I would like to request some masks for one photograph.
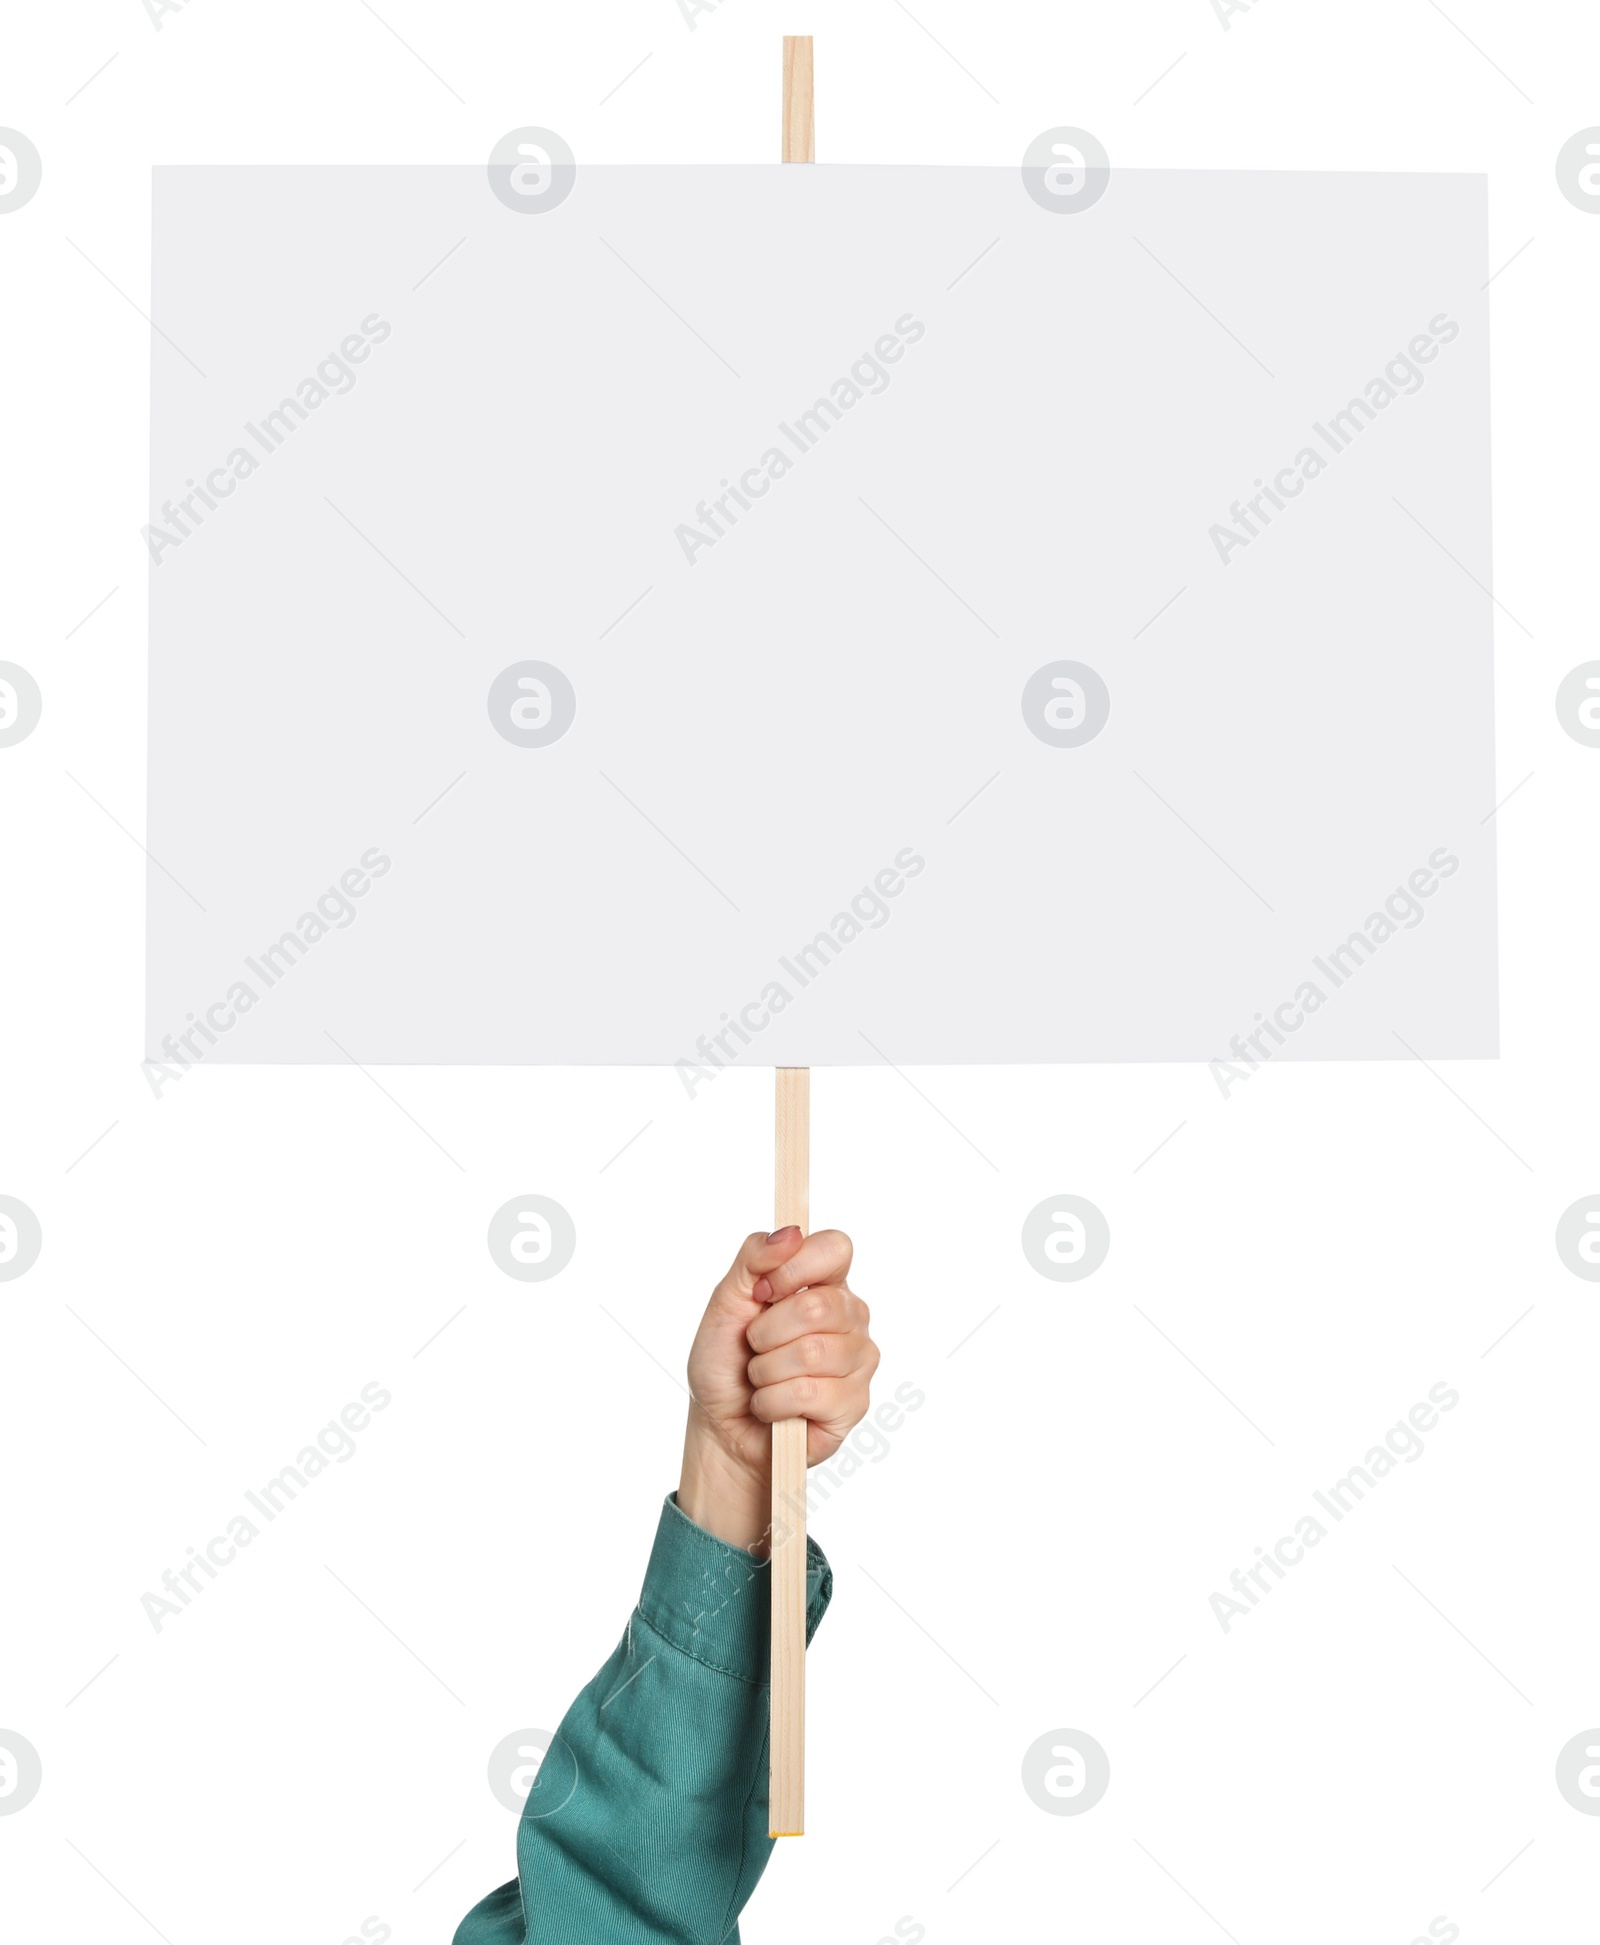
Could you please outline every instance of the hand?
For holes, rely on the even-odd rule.
[[[678,1504],[690,1519],[730,1543],[761,1553],[770,1523],[770,1427],[779,1419],[806,1419],[808,1466],[830,1458],[868,1408],[870,1380],[880,1356],[868,1333],[869,1308],[846,1284],[853,1248],[846,1234],[826,1229],[805,1237],[793,1225],[769,1236],[757,1232],[746,1239],[730,1269],[711,1296],[690,1351],[687,1374],[691,1397]]]

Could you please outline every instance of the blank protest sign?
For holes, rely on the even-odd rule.
[[[148,1054],[239,1061],[785,1064],[1227,1059],[1234,1039],[1266,1033],[1277,1058],[1490,1056],[1497,1046],[1484,187],[1479,177],[1125,172],[1082,214],[1054,215],[1004,168],[583,167],[568,199],[539,216],[505,208],[478,167],[158,169],[153,312],[206,375],[156,341],[152,427]]]

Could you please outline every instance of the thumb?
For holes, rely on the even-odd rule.
[[[745,1305],[771,1302],[772,1294],[767,1277],[796,1254],[804,1239],[798,1225],[788,1225],[772,1233],[756,1232],[746,1238],[728,1272],[714,1293],[714,1297]]]

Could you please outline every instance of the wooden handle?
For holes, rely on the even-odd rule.
[[[783,42],[783,83],[782,160],[786,162],[814,162],[814,115],[813,42],[810,36],[785,36]]]
[[[770,1771],[769,1776],[769,1835],[796,1836],[804,1833],[804,1746],[807,1546],[806,1523],[807,1420],[794,1418],[772,1426]],[[775,1227],[797,1224],[804,1233],[809,1225],[809,1069],[776,1069],[776,1114]]]
[[[803,1835],[806,1611],[806,1521],[807,1421],[798,1418],[773,1425],[771,1466],[771,1660],[769,1770],[769,1834],[774,1837]],[[809,1228],[809,1069],[800,1068],[775,1069],[775,1226]],[[811,37],[783,37],[782,159],[785,163],[814,161],[813,46]]]

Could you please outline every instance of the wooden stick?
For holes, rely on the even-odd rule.
[[[773,1425],[771,1470],[771,1660],[769,1770],[769,1836],[800,1836],[804,1831],[804,1732],[807,1556],[806,1521],[807,1421],[798,1418]],[[804,1068],[775,1069],[775,1226],[809,1228],[809,1070]],[[813,46],[811,37],[783,37],[782,159],[785,163],[814,161]]]
[[[772,1427],[771,1640],[769,1835],[795,1837],[804,1833],[804,1688],[806,1636],[806,1524],[807,1420],[793,1418]],[[797,1224],[804,1233],[809,1227],[809,1070],[804,1068],[776,1068],[775,1225]]]
[[[810,36],[785,36],[783,42],[783,86],[782,157],[784,162],[814,162],[813,42]]]
[[[798,1418],[772,1427],[771,1640],[769,1834],[774,1837],[804,1833],[804,1673],[806,1610],[806,1518],[807,1422]],[[809,1070],[776,1069],[776,1115],[775,1226],[809,1228]],[[813,48],[811,37],[783,37],[782,159],[785,163],[814,161]]]

